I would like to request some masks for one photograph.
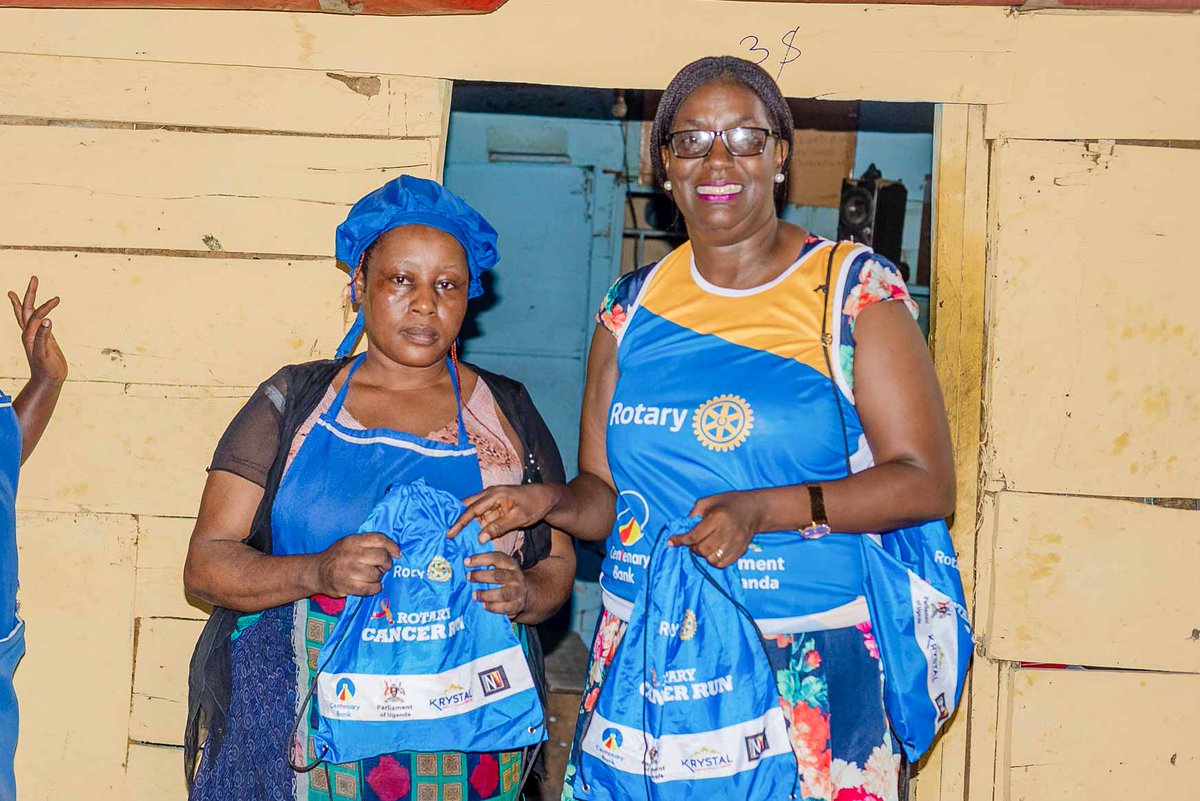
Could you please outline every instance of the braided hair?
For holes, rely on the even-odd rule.
[[[669,135],[679,108],[689,95],[698,88],[715,82],[724,81],[742,84],[755,93],[765,106],[775,131],[781,140],[788,143],[788,151],[781,170],[786,177],[792,153],[794,126],[791,111],[777,84],[766,71],[752,62],[733,56],[713,56],[701,58],[683,67],[671,81],[660,100],[651,131],[650,157],[655,178],[660,186],[666,179],[666,172],[660,149],[667,144]],[[779,184],[776,192],[781,195],[785,184]]]

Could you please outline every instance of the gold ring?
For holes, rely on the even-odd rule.
[[[723,558],[725,551],[724,547],[719,547],[713,554],[714,558],[719,561]]]

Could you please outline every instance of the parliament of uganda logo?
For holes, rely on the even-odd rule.
[[[734,395],[719,395],[705,402],[697,409],[693,416],[693,430],[700,443],[710,450],[721,452],[732,450],[740,446],[745,440],[753,427],[754,415],[749,403],[741,397]]]
[[[432,581],[443,582],[449,581],[452,576],[452,571],[450,563],[444,557],[438,556],[432,559],[428,566],[426,573],[428,579]]]
[[[695,636],[697,629],[697,619],[695,613],[689,609],[685,611],[679,634],[680,641],[687,641],[691,639]]]

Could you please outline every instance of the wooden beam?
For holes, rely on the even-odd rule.
[[[353,74],[340,71],[301,70],[0,53],[0,117],[6,120],[22,119],[49,124],[65,121],[102,126],[141,127],[168,126],[248,132],[255,131],[365,137],[441,137],[438,91],[442,80],[379,74]]]
[[[931,295],[931,349],[947,409],[956,464],[957,500],[952,532],[970,608],[974,588],[979,470],[980,403],[982,382],[983,308],[986,213],[987,151],[983,136],[983,108],[964,105],[942,105],[936,112],[934,152],[933,283]],[[966,796],[967,752],[971,694],[965,692],[959,712],[920,766],[915,787],[915,801],[962,801]]]
[[[1058,801],[1062,799],[1194,799],[1200,778],[1200,759],[1196,756],[1195,733],[1200,727],[1200,676],[1120,671],[1022,669],[1014,673],[1007,775],[1010,793],[996,798],[1030,801]]]
[[[991,243],[989,333],[992,353],[988,361],[990,395],[988,445],[993,477],[1009,490],[1121,497],[1195,497],[1200,480],[1200,425],[1200,391],[1191,368],[1200,352],[1200,323],[1192,301],[1200,292],[1200,274],[1187,262],[1196,229],[1194,188],[1200,180],[1200,150],[1081,142],[999,140],[993,156],[993,239]]]
[[[308,260],[213,258],[33,250],[0,250],[0,287],[23,287],[29,276],[37,273],[47,298],[60,293],[65,300],[54,316],[55,334],[69,359],[72,381],[136,383],[182,386],[193,385],[257,386],[283,365],[331,356],[348,326],[342,302],[347,278],[332,259]],[[18,337],[0,339],[0,375],[23,376],[27,371],[27,359]]]
[[[331,256],[334,230],[358,198],[402,173],[430,178],[431,141],[423,139],[345,141],[321,137],[244,134],[208,134],[184,131],[0,125],[0,152],[5,153],[5,168],[0,178],[0,246],[134,248],[232,253]]]
[[[0,0],[0,7],[11,7],[61,9],[180,9],[315,12],[352,15],[373,15],[386,16],[487,14],[502,6],[508,0]]]
[[[992,658],[1119,668],[1200,673],[1200,620],[1196,613],[1195,569],[1200,563],[1200,534],[1196,528],[1196,511],[1165,508],[1124,500],[1003,492],[998,494],[994,556],[994,598],[989,615],[978,623]]]
[[[21,52],[163,61],[276,66],[371,75],[378,73],[556,85],[660,89],[690,60],[722,52],[762,61],[788,96],[843,100],[863,99],[992,103],[1007,99],[1012,81],[1016,20],[1003,8],[933,8],[926,6],[735,4],[681,0],[519,0],[489,15],[424,17],[358,18],[333,15],[248,12],[233,14],[160,10],[117,11],[93,10],[60,11],[0,9],[0,52]],[[867,48],[869,68],[858,69],[846,46],[849,41],[884,44]]]

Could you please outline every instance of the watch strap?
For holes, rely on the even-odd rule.
[[[826,535],[831,531],[826,514],[822,488],[820,484],[807,484],[806,488],[809,494],[812,522],[806,527],[800,530],[801,537],[808,539],[817,539]]]

